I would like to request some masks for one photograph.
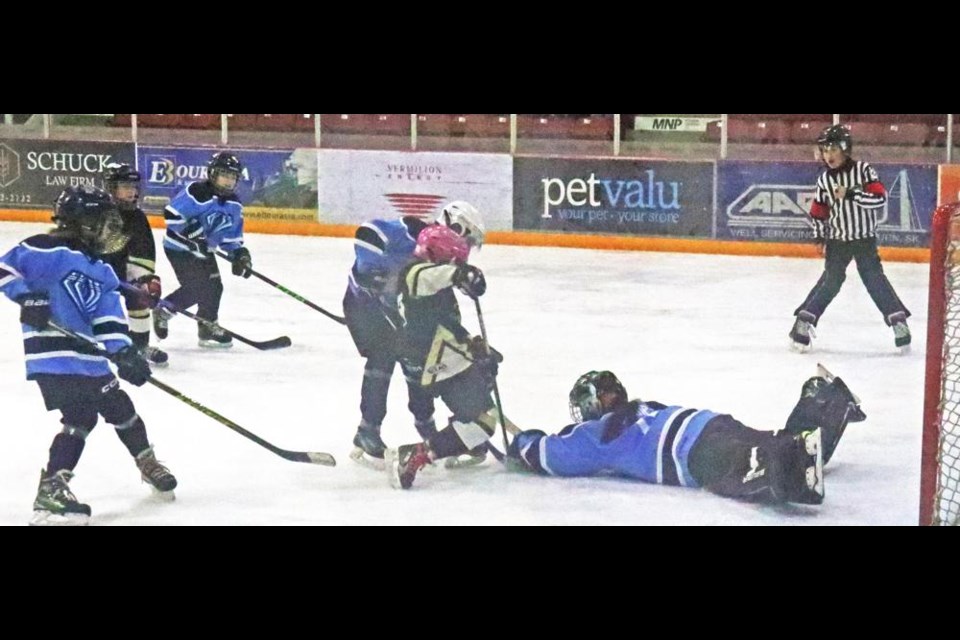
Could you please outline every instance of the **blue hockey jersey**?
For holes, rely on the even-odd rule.
[[[117,291],[119,280],[110,266],[72,247],[69,240],[49,235],[38,235],[25,240],[0,258],[0,289],[11,301],[24,294],[46,292],[50,299],[51,318],[54,322],[83,336],[97,340],[112,354],[131,344],[120,295]],[[37,374],[78,375],[96,377],[112,374],[105,357],[86,353],[76,340],[51,329],[42,331],[28,325],[22,325],[27,376],[30,380]]]
[[[691,450],[709,421],[718,415],[712,411],[640,402],[635,416],[628,416],[620,429],[611,435],[611,425],[616,416],[610,412],[599,419],[569,426],[556,435],[548,435],[541,431],[525,431],[517,435],[511,449],[517,451],[526,467],[539,473],[560,476],[618,475],[660,484],[699,487],[690,472],[687,460]]]
[[[170,250],[190,253],[199,258],[205,258],[215,249],[220,248],[227,252],[232,252],[243,246],[243,208],[236,195],[218,196],[207,181],[191,183],[173,199],[164,209],[167,229],[163,245]]]
[[[412,216],[407,216],[397,220],[383,220],[379,219],[364,223],[356,230],[354,243],[355,261],[349,276],[349,290],[355,295],[368,292],[379,296],[384,304],[395,308],[398,289],[398,273],[412,260],[417,238],[422,229],[428,226],[427,222]]]

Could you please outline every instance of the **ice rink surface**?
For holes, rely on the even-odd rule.
[[[491,458],[476,469],[422,471],[412,491],[392,490],[385,475],[355,464],[348,457],[359,416],[359,392],[363,366],[345,328],[259,280],[234,278],[222,262],[226,290],[219,320],[226,327],[257,341],[288,334],[294,346],[264,353],[237,342],[230,350],[212,351],[198,347],[195,323],[180,316],[171,322],[169,339],[155,343],[170,353],[170,368],[158,370],[156,377],[283,449],[331,452],[339,462],[335,469],[284,460],[150,385],[138,389],[124,383],[145,422],[158,454],[180,481],[174,503],[154,499],[113,429],[102,421],[90,436],[71,488],[93,511],[91,525],[279,525],[452,524],[813,525],[911,525],[917,522],[927,280],[927,264],[884,263],[890,280],[913,315],[913,352],[903,357],[851,265],[845,287],[822,318],[813,351],[798,355],[787,347],[792,314],[822,272],[822,260],[487,246],[470,260],[485,270],[489,287],[481,302],[490,342],[505,355],[498,378],[505,412],[521,427],[555,432],[568,423],[567,392],[579,374],[592,369],[613,369],[634,397],[730,413],[755,429],[780,429],[798,397],[801,386],[821,361],[859,394],[868,421],[850,426],[826,472],[826,501],[819,507],[742,504],[701,490],[658,486],[610,478],[558,479],[509,473]],[[17,305],[0,300],[0,396],[4,445],[0,451],[0,525],[26,525],[51,440],[59,428],[59,414],[46,412],[37,386],[25,380]],[[353,254],[351,239],[248,235],[255,269],[338,315]],[[399,367],[395,375],[382,437],[391,446],[416,441]],[[47,225],[0,222],[0,254]],[[158,265],[167,294],[177,286],[162,249]],[[461,298],[464,325],[480,333],[472,301]],[[437,422],[442,426],[450,413],[438,402]]]

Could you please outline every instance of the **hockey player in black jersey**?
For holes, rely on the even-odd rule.
[[[391,484],[397,488],[410,489],[419,469],[435,460],[483,450],[496,427],[498,418],[491,395],[493,378],[501,358],[496,351],[488,348],[480,336],[472,336],[462,325],[455,289],[475,299],[486,291],[485,278],[479,269],[466,263],[470,249],[464,238],[453,229],[443,225],[433,225],[420,232],[414,254],[418,258],[401,272],[400,307],[404,318],[399,359],[407,377],[416,380],[433,395],[440,397],[453,413],[447,426],[423,442],[386,450],[385,461]]]
[[[907,323],[910,312],[901,301],[884,273],[877,248],[877,212],[887,201],[887,193],[875,169],[866,161],[855,161],[852,157],[853,142],[849,131],[840,124],[825,129],[817,139],[819,154],[827,169],[817,180],[816,195],[810,211],[815,237],[823,246],[826,267],[819,280],[794,314],[796,318],[789,335],[795,350],[807,351],[819,320],[844,283],[847,267],[855,259],[860,277],[887,324],[894,332],[895,346],[906,352],[912,338]]]
[[[119,280],[133,285],[137,290],[120,289],[129,315],[130,335],[134,345],[153,366],[164,367],[168,365],[168,355],[158,348],[150,345],[151,313],[161,296],[161,280],[156,274],[156,248],[154,239],[147,217],[139,205],[141,175],[129,165],[115,163],[106,166],[104,177],[105,190],[111,195],[123,219],[124,231],[130,240],[120,252],[102,256],[103,260],[113,268]]]

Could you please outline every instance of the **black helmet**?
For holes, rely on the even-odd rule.
[[[140,193],[139,188],[141,180],[141,175],[128,164],[122,163],[112,163],[105,166],[104,183],[106,190],[114,200],[118,206],[123,209],[131,209],[136,208]],[[118,188],[120,184],[133,185],[136,189],[135,196],[131,199],[122,199],[118,197]]]
[[[595,420],[622,404],[627,402],[627,393],[624,387],[617,377],[611,371],[591,371],[580,376],[569,393],[569,405],[571,418],[578,423],[591,420]],[[614,394],[613,398],[601,399],[601,394]]]
[[[852,153],[852,149],[853,143],[850,131],[842,125],[839,124],[826,127],[820,134],[817,139],[817,146],[835,145],[848,156]]]
[[[53,219],[59,230],[74,234],[86,248],[96,255],[104,255],[118,252],[124,248],[129,240],[129,236],[124,232],[122,219],[115,203],[107,192],[98,188],[68,187],[62,191],[55,203]]]
[[[216,192],[222,195],[230,194],[235,189],[236,183],[240,180],[243,168],[241,163],[235,155],[227,152],[217,152],[211,159],[208,164],[208,180]],[[235,177],[234,187],[226,188],[219,187],[217,183],[217,177],[221,175],[231,175]]]

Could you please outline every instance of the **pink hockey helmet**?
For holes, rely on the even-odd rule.
[[[413,254],[418,258],[437,263],[457,262],[462,263],[467,261],[470,252],[470,248],[465,239],[450,228],[444,225],[435,224],[424,228],[418,235],[417,244]]]

